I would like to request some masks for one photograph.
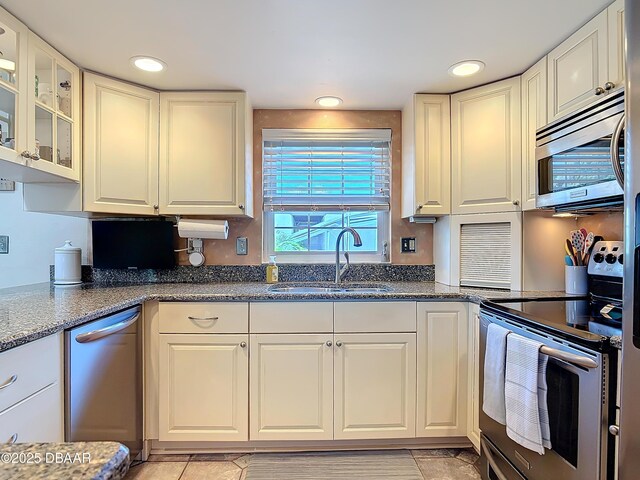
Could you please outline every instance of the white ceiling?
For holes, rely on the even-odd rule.
[[[609,0],[298,0],[0,0],[2,5],[81,67],[160,89],[239,89],[248,91],[255,108],[314,108],[314,98],[327,94],[343,97],[345,109],[393,109],[402,107],[414,92],[453,92],[521,73],[607,5]],[[446,72],[450,65],[463,59],[480,59],[486,63],[485,71],[468,79],[451,78]],[[151,55],[164,60],[169,67],[159,75],[137,71],[128,62],[133,55]]]

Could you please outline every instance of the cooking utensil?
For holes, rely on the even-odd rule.
[[[585,240],[583,235],[581,231],[577,230],[571,232],[571,244],[574,250],[577,260],[577,265],[582,267],[582,252],[584,248]]]
[[[591,250],[594,244],[594,240],[595,236],[594,236],[593,232],[589,232],[586,237],[585,239],[584,252],[583,259],[583,263],[587,264],[588,263],[588,259],[591,253]]]
[[[581,228],[579,229],[585,239],[588,235],[588,231],[584,228]]]
[[[572,258],[573,262],[574,265],[578,265],[577,260],[577,258],[571,242],[569,239],[566,239],[565,244],[565,248],[566,250]]]
[[[571,255],[566,255],[565,258],[565,264],[568,266],[574,266],[573,259]]]

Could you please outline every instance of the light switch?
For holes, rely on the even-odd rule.
[[[416,251],[416,239],[413,237],[405,237],[401,238],[401,252],[404,253],[415,253]]]
[[[247,255],[248,253],[248,241],[247,237],[237,237],[236,242],[236,254],[239,255]]]
[[[8,254],[9,252],[9,236],[7,235],[0,235],[0,254]]]
[[[15,191],[15,183],[16,182],[3,179],[0,179],[0,191]]]

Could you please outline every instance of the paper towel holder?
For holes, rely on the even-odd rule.
[[[190,237],[191,238],[187,238],[187,248],[183,249],[177,249],[173,251],[178,252],[187,252],[189,261],[192,266],[197,267],[204,265],[206,259],[204,254],[203,239]],[[177,222],[178,223],[181,217],[177,216],[176,221],[174,228],[178,228]]]

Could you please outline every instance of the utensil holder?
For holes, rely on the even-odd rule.
[[[587,270],[587,266],[565,266],[565,292],[568,294],[585,295],[588,293]]]

